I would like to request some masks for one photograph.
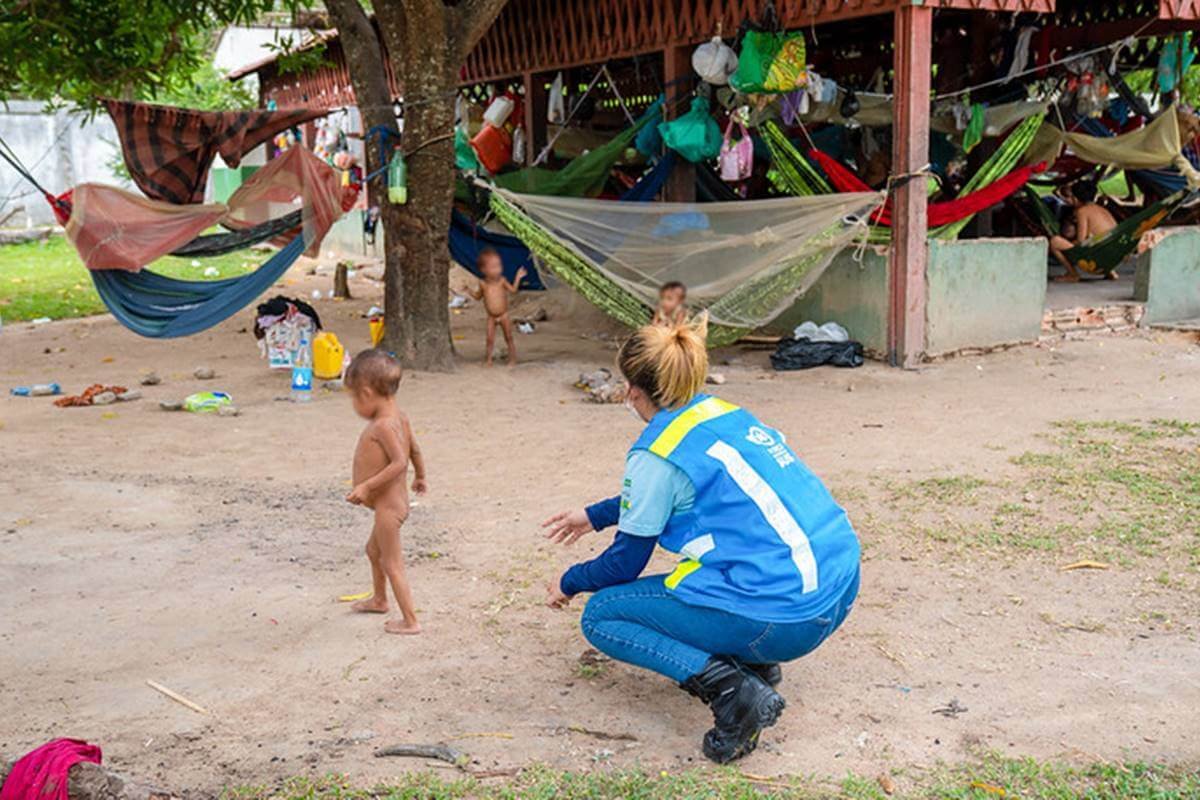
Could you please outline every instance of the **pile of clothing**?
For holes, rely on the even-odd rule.
[[[307,333],[310,341],[315,333],[322,329],[320,318],[315,309],[303,300],[278,295],[257,306],[253,331],[258,343],[261,357],[267,359],[270,369],[291,369],[303,335]]]

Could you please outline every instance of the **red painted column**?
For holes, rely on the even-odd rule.
[[[889,257],[889,303],[888,340],[889,362],[894,366],[915,367],[924,353],[926,314],[927,207],[926,181],[923,176],[910,179],[899,178],[893,194],[892,241]],[[919,172],[928,164],[932,26],[932,8],[907,4],[894,11],[895,71],[892,176],[903,176]]]

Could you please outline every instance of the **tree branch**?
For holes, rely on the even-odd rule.
[[[477,43],[484,35],[509,0],[462,0],[458,6],[453,10],[458,18],[454,31],[453,46],[457,61],[464,62]]]

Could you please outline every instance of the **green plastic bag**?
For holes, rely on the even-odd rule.
[[[703,97],[695,97],[689,111],[676,119],[658,124],[658,129],[666,145],[688,161],[694,163],[714,158],[719,154],[723,140],[720,129],[710,113],[708,100]]]
[[[201,392],[190,395],[184,399],[184,410],[195,413],[212,413],[224,406],[232,406],[232,397],[225,392]]]
[[[803,33],[778,33],[749,30],[744,36],[737,69],[730,78],[730,85],[736,90],[744,94],[787,93],[807,85],[806,49]]]
[[[464,127],[458,127],[455,131],[454,143],[456,168],[465,171],[479,171],[479,166],[476,154],[469,142],[469,137]]]

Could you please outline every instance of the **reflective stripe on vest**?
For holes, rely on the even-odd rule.
[[[650,445],[649,451],[666,459],[692,429],[703,423],[739,409],[739,407],[715,397],[709,397],[681,413],[669,423]]]

